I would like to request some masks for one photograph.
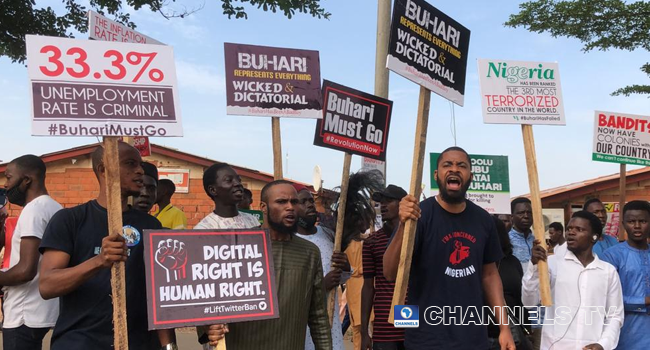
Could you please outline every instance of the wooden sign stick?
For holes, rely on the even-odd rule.
[[[423,168],[426,144],[426,139],[429,115],[431,95],[431,91],[423,87],[420,87],[415,139],[411,179],[409,193],[417,199],[420,198]],[[404,304],[410,275],[410,270],[415,239],[415,233],[417,221],[410,220],[405,223],[404,233],[394,293],[388,321],[394,324],[394,306]]]
[[[545,250],[547,249],[543,219],[541,199],[534,139],[532,125],[522,125],[522,130],[528,175],[531,198],[531,202],[533,214],[533,231],[535,238]],[[541,304],[544,306],[552,306],[552,301],[550,287],[550,279],[547,262],[543,261],[537,263],[539,274]]]
[[[282,150],[281,141],[280,118],[278,117],[272,117],[272,138],[273,148],[274,180],[278,180],[283,179],[283,173]]]
[[[341,250],[343,230],[344,228],[345,213],[350,173],[351,161],[352,154],[346,152],[344,156],[343,170],[340,191],[339,203],[337,209],[337,220],[333,252],[337,252]],[[335,288],[329,292],[328,299],[328,311],[330,322],[330,326],[333,322],[333,318],[336,314],[335,309],[335,299],[337,288]]]
[[[122,217],[122,207],[119,162],[118,137],[104,137],[103,145],[104,151],[105,178],[107,198],[108,228],[109,235],[113,236],[122,235],[123,226]],[[113,263],[111,270],[111,282],[113,309],[114,341],[114,350],[129,350],[128,337],[125,280],[125,262]]]
[[[623,208],[626,202],[626,164],[620,164],[619,194],[619,218],[618,241],[627,241],[627,233],[624,228],[623,223]]]

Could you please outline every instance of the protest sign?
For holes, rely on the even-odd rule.
[[[395,0],[394,4],[387,64],[387,68],[461,106],[464,104],[464,98],[468,50],[469,48],[470,31],[459,23],[423,0]]]
[[[27,60],[32,96],[32,136],[182,136],[181,116],[177,88],[177,82],[172,47],[166,46],[83,40],[27,35]]]
[[[314,141],[314,145],[338,150],[380,160],[385,161],[390,119],[392,108],[392,101],[375,96],[325,80],[323,84],[324,101],[323,118],[317,121]]]
[[[134,137],[133,140],[133,145],[139,152],[142,157],[151,156],[151,148],[150,144],[149,139],[150,138],[142,136],[144,137]]]
[[[242,230],[145,230],[145,264],[147,285],[149,329],[160,329],[266,319],[279,317],[270,237],[267,230],[252,229]]]
[[[252,215],[257,219],[261,226],[264,222],[263,217],[263,212],[258,210],[242,209],[237,209],[241,212],[247,213]]]
[[[377,170],[381,172],[383,176],[385,183],[386,175],[386,162],[367,157],[362,157],[362,164],[361,169],[362,171],[366,171]]]
[[[565,125],[565,119],[558,63],[513,61],[485,59],[478,59],[479,80],[481,92],[482,109],[485,123],[527,124]]]
[[[604,229],[604,233],[614,237],[618,237],[619,232],[620,220],[620,203],[611,203],[603,203],[607,213],[607,222]]]
[[[88,11],[88,31],[90,39],[105,41],[122,42],[145,44],[154,44],[163,45],[162,43],[150,37],[140,33],[132,29],[115,21],[109,19],[94,11]]]
[[[320,64],[318,51],[281,48],[238,44],[224,43],[225,54],[227,114],[232,115],[314,118],[321,118],[321,105]]]
[[[190,169],[165,168],[158,168],[159,179],[167,179],[171,180],[174,184],[176,189],[175,193],[189,193],[190,177]]]
[[[491,214],[511,214],[510,202],[508,160],[508,156],[480,155],[470,155],[471,159],[471,171],[473,175],[473,179],[467,192],[467,198]],[[440,153],[430,153],[431,179],[431,196],[439,194],[439,188],[433,174],[437,169],[437,163]]]
[[[596,161],[648,166],[650,166],[650,117],[646,116],[609,112],[595,111],[595,117],[592,160]]]

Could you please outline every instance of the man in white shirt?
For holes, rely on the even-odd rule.
[[[39,293],[38,273],[41,256],[38,249],[46,227],[52,216],[63,207],[49,196],[45,184],[46,166],[38,156],[26,155],[15,159],[7,167],[5,173],[7,181],[4,186],[7,191],[7,198],[10,203],[24,207],[19,217],[11,241],[10,265],[8,270],[0,272],[0,285],[4,286],[5,297],[4,306],[3,339],[3,349],[8,350],[22,349],[29,350],[42,349],[42,341],[49,328],[55,325],[58,315],[58,299],[44,300]]]
[[[209,214],[196,225],[193,229],[239,229],[254,228],[260,226],[259,221],[256,217],[250,214],[238,211],[238,204],[243,198],[243,192],[244,188],[241,182],[241,179],[234,169],[225,163],[215,163],[204,172],[203,179],[204,190],[209,197],[213,200],[215,207],[214,211]],[[210,349],[208,335],[207,336],[208,326],[197,327],[197,334],[199,343],[201,343],[204,349]]]
[[[522,281],[522,301],[525,306],[533,306],[539,304],[539,279],[537,262],[541,260],[548,261],[553,306],[547,308],[542,333],[541,350],[581,349],[590,350],[610,350],[616,348],[624,317],[622,290],[618,274],[613,266],[601,260],[592,253],[593,246],[599,239],[602,232],[602,224],[595,215],[585,211],[575,212],[566,227],[566,242],[567,250],[564,255],[557,254],[547,257],[546,252],[536,240],[530,263]]]

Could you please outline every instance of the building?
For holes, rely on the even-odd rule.
[[[189,228],[197,224],[200,220],[213,210],[214,205],[203,190],[202,177],[205,169],[218,161],[183,152],[175,149],[152,144],[150,156],[143,159],[158,166],[160,174],[167,172],[178,178],[178,183],[184,182],[182,186],[177,186],[177,192],[172,198],[172,204],[178,207],[186,213]],[[91,155],[99,144],[95,143],[47,154],[41,156],[47,167],[46,184],[50,195],[65,207],[72,207],[96,198],[99,190],[99,185],[92,170]],[[272,181],[274,175],[243,167],[231,165],[241,177],[244,186],[252,191],[253,195],[252,209],[259,209],[261,188],[266,184]],[[327,205],[336,197],[336,193],[325,189],[318,197],[319,211],[323,211],[323,204]],[[8,163],[0,164],[0,185],[5,184],[4,172]],[[10,216],[18,216],[22,208],[9,205]],[[290,180],[304,185],[313,191],[313,186]]]
[[[564,224],[568,221],[574,211],[580,210],[585,202],[591,198],[598,198],[604,203],[607,210],[609,218],[606,230],[608,234],[614,235],[618,232],[619,218],[618,214],[619,210],[619,188],[620,174],[616,173],[611,175],[600,177],[545,190],[541,192],[542,207],[545,209],[551,209],[555,208],[564,210]],[[626,201],[637,200],[650,200],[650,167],[643,168],[627,171],[626,176],[626,191],[625,196]]]

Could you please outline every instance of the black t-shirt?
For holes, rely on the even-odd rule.
[[[474,318],[478,323],[482,321],[480,316],[484,302],[484,296],[482,282],[482,265],[498,261],[503,257],[493,219],[486,211],[469,201],[466,201],[466,208],[462,213],[456,214],[449,213],[440,206],[434,197],[421,202],[422,217],[418,220],[408,291],[408,304],[419,306],[419,328],[407,328],[405,343],[407,349],[445,349],[464,350],[487,349],[487,327],[483,325],[453,325],[461,322],[464,313],[474,306],[478,319]],[[431,306],[436,306],[443,310],[445,306],[451,307],[452,312],[456,306],[461,307],[462,313],[456,313],[456,321],[446,318],[438,325],[429,325],[425,318],[426,309]],[[444,326],[445,322],[453,324]]]
[[[70,293],[59,298],[60,304],[60,313],[52,337],[51,350],[96,349],[112,349],[114,340],[113,336],[111,288],[110,281],[110,269],[103,269]],[[99,254],[102,240],[108,233],[107,211],[94,200],[78,206],[61,210],[54,215],[47,226],[40,247],[41,253],[49,249],[62,251],[70,255],[69,267],[74,267]],[[157,219],[145,213],[130,209],[123,213],[123,234],[127,240],[129,256],[126,262],[126,283],[127,317],[130,349],[149,349],[154,333],[147,331],[147,310],[143,245],[143,229],[161,229],[161,224]]]

